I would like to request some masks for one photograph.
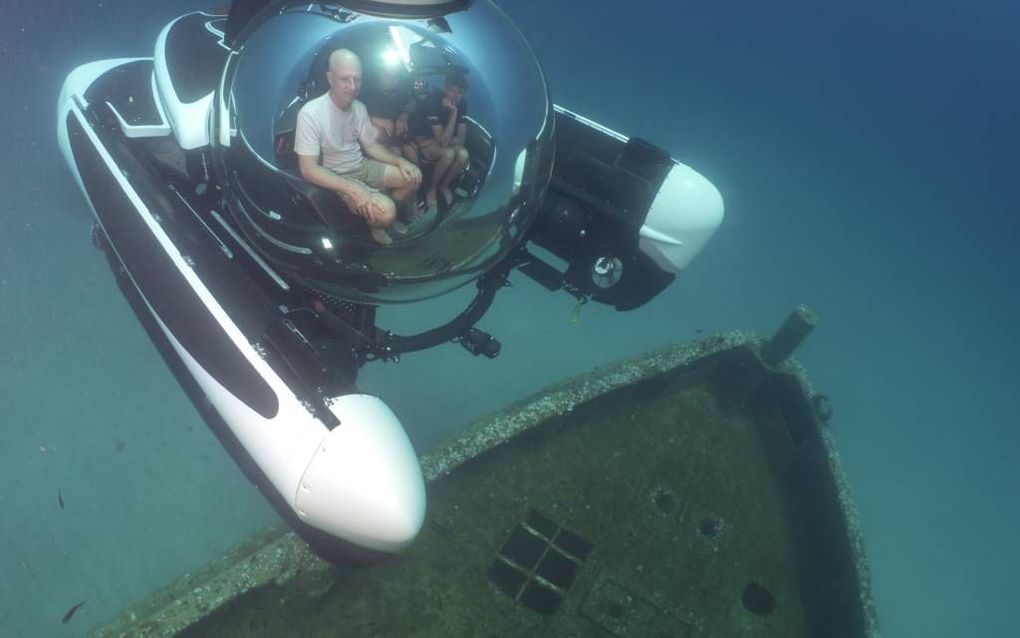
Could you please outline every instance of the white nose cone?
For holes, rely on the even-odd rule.
[[[675,273],[686,267],[707,243],[721,223],[724,211],[722,196],[712,183],[691,168],[677,162],[667,175],[650,207],[643,226],[639,232],[639,247],[664,270]]]
[[[425,486],[416,454],[397,418],[387,405],[376,397],[365,395],[347,395],[336,400],[330,408],[341,424],[329,432],[315,452],[298,486],[294,507],[301,519],[317,528],[360,546],[383,552],[397,552],[411,543],[420,531],[425,515]]]

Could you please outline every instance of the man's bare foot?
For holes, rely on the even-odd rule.
[[[425,204],[426,202],[426,209],[422,215],[425,216],[438,211],[437,194],[435,190],[430,190],[426,195]]]
[[[413,224],[421,220],[425,216],[426,208],[425,204],[423,202],[419,205],[412,207],[407,217],[407,224]]]
[[[412,200],[404,206],[401,216],[403,220],[406,224],[413,224],[422,218],[424,214],[424,203]]]
[[[373,238],[378,244],[383,245],[389,245],[393,243],[392,238],[387,234],[385,230],[381,229],[372,229],[371,234]]]
[[[440,194],[441,194],[446,205],[448,207],[453,203],[454,195],[449,187],[444,187],[440,189]]]

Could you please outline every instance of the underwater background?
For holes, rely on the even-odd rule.
[[[453,344],[364,369],[358,385],[383,397],[398,413],[419,451],[427,451],[480,416],[555,381],[658,346],[740,327],[768,333],[801,301],[820,314],[820,326],[798,354],[816,387],[830,396],[835,412],[832,427],[857,501],[884,635],[894,637],[1016,636],[1020,524],[1020,393],[1018,165],[1020,142],[1020,5],[1014,1],[885,0],[844,3],[685,0],[635,3],[502,0],[543,63],[556,102],[625,134],[649,139],[712,180],[726,199],[726,219],[713,241],[673,286],[645,307],[626,314],[589,304],[573,325],[574,301],[516,274],[479,325],[504,343],[500,359],[480,361]],[[181,13],[210,6],[191,2],[4,0],[0,29],[0,313],[0,636],[79,636],[177,576],[201,566],[256,530],[277,523],[276,516],[221,448],[177,385],[118,291],[104,258],[89,242],[90,212],[55,145],[56,101],[63,79],[74,66],[99,58],[149,56],[161,26]],[[459,313],[471,291],[460,291],[429,302],[381,311],[381,323],[400,333]],[[66,626],[63,612],[81,600],[86,603]]]

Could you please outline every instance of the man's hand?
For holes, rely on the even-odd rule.
[[[404,158],[398,158],[397,167],[405,179],[411,184],[420,184],[422,177],[420,169],[416,165]]]
[[[405,135],[408,130],[408,115],[406,112],[402,112],[397,118],[394,123],[394,128],[393,137],[399,138]]]
[[[370,191],[364,185],[358,184],[348,192],[337,191],[341,198],[351,211],[370,222],[373,221],[383,212],[381,208],[375,201]]]
[[[449,98],[444,96],[442,100],[442,106],[447,109],[452,111],[455,114],[457,111],[458,107],[456,103],[452,102]]]
[[[393,123],[389,120],[380,119],[374,121],[375,124],[380,134],[379,139],[388,140],[394,136],[394,132]]]

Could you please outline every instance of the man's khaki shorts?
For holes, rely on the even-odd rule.
[[[357,169],[343,173],[338,173],[341,177],[358,180],[370,188],[377,190],[382,190],[384,186],[384,176],[387,164],[365,157]]]

